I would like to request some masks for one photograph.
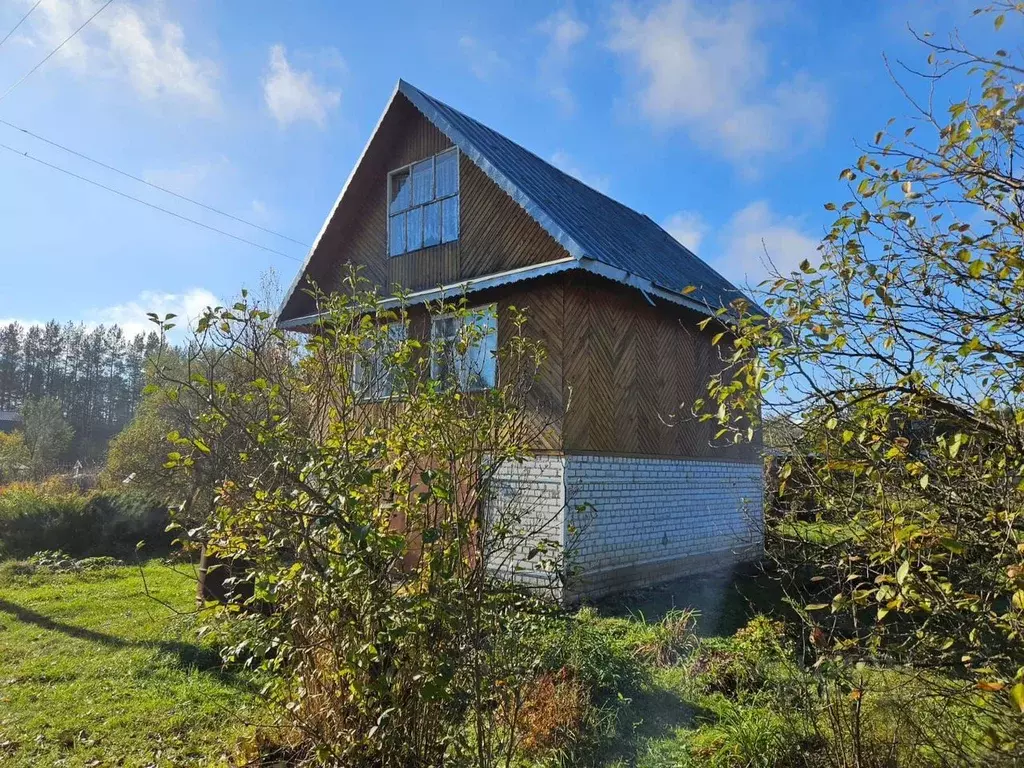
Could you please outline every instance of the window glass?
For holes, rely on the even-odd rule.
[[[458,240],[460,233],[459,208],[459,167],[457,150],[451,149],[389,175],[389,255],[395,256],[412,251]]]
[[[402,171],[391,176],[391,186],[390,191],[391,197],[389,213],[395,213],[407,209],[410,205],[411,200],[410,187],[410,175],[408,171]]]
[[[422,245],[425,247],[435,245],[441,242],[441,204],[436,202],[428,205],[423,208],[424,214],[424,232]]]
[[[459,236],[459,195],[445,199],[441,202],[442,210],[442,242],[451,242],[457,240]]]
[[[388,323],[386,337],[375,344],[369,340],[362,353],[355,356],[353,368],[352,383],[353,391],[359,399],[372,400],[380,400],[391,396],[395,389],[395,372],[391,358],[399,348],[400,343],[406,339],[406,328],[401,322]]]
[[[406,218],[406,246],[405,250],[410,251],[416,250],[423,247],[423,207],[415,207],[403,214]]]
[[[458,173],[457,154],[454,149],[436,156],[436,197],[441,198],[455,194],[458,190]]]
[[[406,249],[405,244],[405,214],[401,213],[390,217],[389,232],[390,255],[393,256],[404,253]]]
[[[430,201],[434,198],[434,193],[433,186],[434,176],[433,159],[429,159],[413,166],[412,171],[412,201],[413,205],[421,205]]]
[[[435,318],[432,323],[432,341],[431,374],[433,378],[447,384],[457,383],[460,389],[467,391],[495,386],[496,374],[497,324],[495,308],[491,306],[476,311],[464,328],[459,319],[450,317]]]

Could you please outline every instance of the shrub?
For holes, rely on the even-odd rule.
[[[590,608],[583,608],[577,613],[554,620],[540,639],[540,670],[532,685],[526,687],[518,721],[523,752],[532,758],[543,756],[560,764],[584,762],[616,735],[622,714],[627,710],[632,698],[650,680],[650,669],[636,651],[628,630],[615,621],[602,619]]]
[[[38,484],[15,483],[0,489],[0,557],[25,557],[44,550],[58,550],[77,558],[102,555],[125,555],[134,551],[139,541],[145,541],[149,548],[162,552],[170,546],[170,536],[165,532],[168,522],[167,509],[147,496],[137,493],[94,492],[83,494],[58,481],[49,480]]]
[[[520,748],[525,756],[534,758],[553,753],[566,753],[568,747],[585,742],[589,732],[589,720],[593,714],[590,695],[586,687],[568,670],[564,668],[557,673],[545,672],[538,676],[534,683],[527,687],[518,716],[518,723],[522,734]]]
[[[627,697],[638,690],[647,680],[650,674],[625,637],[600,619],[592,609],[584,608],[555,627],[544,639],[541,659],[545,671],[557,672],[563,669],[569,670],[592,694],[596,702]]]
[[[634,642],[634,650],[644,662],[660,667],[667,667],[679,663],[686,653],[697,647],[698,641],[695,630],[698,613],[691,609],[673,609],[668,611],[660,621],[648,622],[643,615],[639,614],[635,622],[637,626],[633,633],[638,636]]]
[[[762,615],[754,617],[732,637],[723,639],[709,639],[702,642],[688,666],[689,673],[705,690],[740,699],[749,694],[757,694],[769,682],[777,679],[793,664],[791,643],[785,638],[785,624]]]

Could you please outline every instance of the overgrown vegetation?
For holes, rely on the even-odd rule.
[[[321,314],[315,333],[299,341],[273,329],[270,315],[243,298],[232,307],[209,310],[181,357],[155,361],[155,390],[178,415],[168,463],[192,492],[180,512],[183,538],[217,562],[238,562],[252,588],[248,611],[232,623],[227,659],[247,659],[272,674],[265,692],[292,727],[280,733],[280,745],[300,764],[437,765],[451,761],[477,765],[510,765],[520,752],[526,693],[546,683],[539,675],[544,638],[555,618],[547,598],[565,573],[559,541],[549,534],[550,521],[531,516],[530,501],[500,478],[527,455],[547,426],[528,405],[534,378],[546,355],[526,331],[527,318],[509,308],[500,346],[493,346],[493,318],[456,303],[428,307],[418,319],[401,307],[388,311],[354,272],[339,295],[316,296]],[[417,337],[414,328],[442,314],[454,329],[450,340],[432,343]],[[493,354],[498,375],[482,387]],[[239,605],[232,603],[219,610],[234,617]]]
[[[42,550],[59,550],[76,557],[109,555],[124,557],[135,553],[140,543],[144,543],[143,551],[147,553],[161,553],[169,550],[171,537],[166,530],[170,520],[167,509],[161,502],[143,493],[120,491],[100,491],[82,492],[59,477],[39,483],[19,482],[0,487],[0,558],[24,558]]]
[[[731,355],[696,412],[739,440],[752,439],[763,409],[775,448],[768,527],[769,576],[781,584],[787,599],[716,637],[695,610],[562,610],[545,599],[571,579],[571,557],[504,479],[543,433],[530,385],[546,357],[519,313],[508,311],[493,388],[481,388],[490,319],[455,303],[413,310],[381,302],[353,273],[338,296],[315,295],[322,314],[315,333],[301,342],[272,329],[269,314],[247,300],[205,313],[189,345],[154,358],[154,381],[136,418],[113,444],[101,492],[83,493],[55,480],[0,488],[0,556],[26,558],[0,565],[0,679],[10,679],[0,694],[0,753],[18,765],[69,764],[276,760],[292,765],[550,765],[895,768],[1019,765],[1024,749],[1024,285],[1024,181],[1019,177],[1024,68],[1004,49],[985,55],[922,35],[930,54],[932,100],[913,101],[915,124],[881,132],[858,162],[840,175],[851,187],[817,260],[771,282],[759,308],[741,302],[720,312]],[[175,501],[179,536],[187,552],[232,570],[225,604],[204,606],[195,619],[169,618],[141,590],[180,610],[191,604],[193,577],[151,563],[139,574],[117,563],[141,539],[165,543],[160,503]],[[69,438],[56,404],[42,400],[26,414],[45,430],[0,437],[0,468],[53,465],[38,449]],[[449,316],[454,338],[433,345],[414,332],[433,316]],[[220,717],[252,705],[257,679],[262,700],[255,724]],[[979,91],[938,112],[934,93],[960,93],[966,82]],[[991,9],[997,30],[1016,5],[1000,2]]]
[[[943,765],[999,764],[1024,750],[1024,483],[1024,180],[1021,176],[1024,70],[1014,49],[972,52],[955,33],[946,40],[920,35],[930,65],[922,87],[902,82],[913,119],[881,130],[858,161],[839,175],[849,183],[850,200],[825,206],[838,215],[820,250],[820,259],[770,283],[761,308],[739,303],[722,311],[738,329],[728,367],[712,384],[703,414],[742,441],[762,407],[799,422],[799,434],[779,466],[780,494],[796,486],[799,509],[783,510],[770,549],[808,632],[804,652],[817,688],[833,694],[814,706],[839,718],[829,727],[846,737],[829,755],[832,764],[918,764],[924,752]],[[905,685],[915,689],[922,703],[908,720],[891,708],[907,731],[887,746],[855,718],[867,717],[867,699],[889,700]],[[1007,14],[1022,14],[1018,4],[997,2],[979,12],[1000,30]],[[858,662],[886,669],[867,688]],[[956,729],[940,727],[955,712]]]

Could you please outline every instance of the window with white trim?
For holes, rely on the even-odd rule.
[[[497,321],[496,307],[491,305],[473,310],[468,316],[446,315],[433,318],[431,329],[431,376],[436,380],[449,383],[457,383],[460,390],[467,391],[491,388],[496,384]]]
[[[459,236],[459,162],[457,149],[453,148],[411,165],[395,170],[388,174],[388,254],[394,256],[457,240]]]
[[[391,397],[395,389],[395,372],[392,357],[407,337],[406,326],[401,322],[388,323],[386,336],[376,343],[367,339],[363,352],[355,356],[351,383],[354,394],[361,400],[383,400]]]

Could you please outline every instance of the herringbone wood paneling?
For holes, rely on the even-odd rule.
[[[563,388],[573,393],[562,432],[565,450],[660,456],[754,460],[756,447],[713,444],[714,426],[691,417],[694,400],[702,395],[710,375],[720,366],[718,352],[710,343],[716,329],[700,330],[697,325],[701,317],[680,307],[659,301],[654,307],[638,292],[597,277],[567,272],[564,300],[566,311]]]

